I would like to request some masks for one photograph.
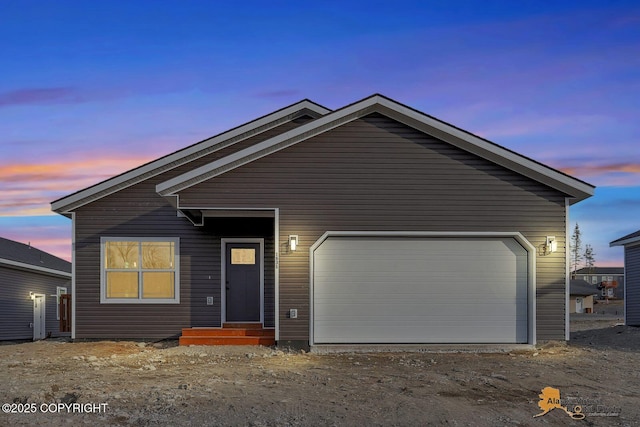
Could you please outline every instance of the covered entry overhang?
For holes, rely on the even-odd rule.
[[[179,195],[163,196],[177,210],[178,215],[188,219],[195,226],[203,226],[206,218],[218,218],[222,217],[239,218],[277,218],[278,208],[263,208],[241,207],[205,207],[181,206]]]
[[[312,247],[310,253],[310,309],[310,345],[335,344],[536,344],[535,310],[535,248],[520,233],[450,232],[326,232]]]
[[[279,308],[279,208],[227,207],[185,207],[179,205],[179,197],[166,198],[172,201],[178,216],[185,218],[196,227],[213,234],[220,239],[221,245],[220,249],[221,275],[220,279],[222,308],[221,319],[222,323],[237,322],[245,322],[240,318],[236,319],[231,316],[226,305],[227,301],[232,301],[227,293],[226,284],[230,268],[232,245],[259,244],[259,250],[255,255],[261,255],[255,259],[261,264],[260,279],[260,319],[256,319],[266,328],[273,328],[275,332],[275,341],[279,340],[280,321],[277,315]],[[252,232],[256,224],[264,224]],[[234,223],[229,229],[225,224]],[[264,227],[268,222],[272,224],[267,226],[268,230]]]

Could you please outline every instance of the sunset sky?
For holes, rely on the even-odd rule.
[[[307,97],[333,110],[377,92],[598,186],[594,197],[571,207],[571,224],[580,223],[584,242],[594,245],[598,266],[622,265],[622,248],[608,248],[608,242],[640,229],[640,1],[459,1],[429,1],[303,2],[119,1],[97,2],[23,0],[0,5],[0,236],[33,245],[69,260],[71,255],[71,220],[50,212],[50,201]]]

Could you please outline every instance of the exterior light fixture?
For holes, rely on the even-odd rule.
[[[35,300],[35,294],[34,292],[30,292],[29,295],[31,300]]]
[[[548,254],[553,253],[557,251],[557,244],[556,237],[554,236],[547,236],[546,238],[545,249],[545,253]]]
[[[289,235],[289,242],[291,251],[295,251],[297,246],[298,246],[299,240],[298,235]]]

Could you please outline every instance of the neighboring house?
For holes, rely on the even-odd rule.
[[[570,298],[569,313],[593,313],[594,299],[594,295],[598,295],[599,291],[596,286],[580,279],[571,279],[570,284]]]
[[[610,298],[619,299],[624,299],[624,267],[595,267],[589,268],[585,267],[576,271],[574,275],[576,279],[584,280],[595,285],[599,286],[598,298],[601,299]]]
[[[640,326],[640,230],[620,238],[610,243],[610,247],[617,246],[624,246],[624,264],[625,280],[624,284],[625,302],[625,324],[632,326]]]
[[[202,332],[184,328],[229,328],[246,321],[272,331],[279,346],[305,347],[325,344],[428,343],[534,343],[538,340],[566,340],[568,335],[567,218],[569,206],[593,195],[593,186],[378,94],[333,111],[307,99],[53,202],[51,209],[72,219],[74,234],[74,338],[165,338]]]
[[[59,328],[60,320],[59,300],[61,295],[71,292],[71,263],[28,245],[6,239],[0,237],[0,340],[42,339],[48,337],[68,336],[70,333],[61,333]]]

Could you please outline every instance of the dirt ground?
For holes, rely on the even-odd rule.
[[[5,404],[0,415],[0,425],[111,425],[134,426],[160,425],[255,426],[376,426],[476,425],[481,426],[516,425],[526,426],[549,425],[640,426],[640,328],[613,326],[620,320],[614,315],[579,316],[572,320],[572,338],[569,345],[557,344],[542,346],[534,350],[505,353],[383,353],[322,355],[255,347],[178,347],[173,343],[95,342],[74,343],[52,340],[38,342],[0,345],[0,403]],[[539,395],[545,386],[560,390],[563,405],[574,413],[576,403],[582,403],[585,419],[575,420],[559,408],[537,418]]]

